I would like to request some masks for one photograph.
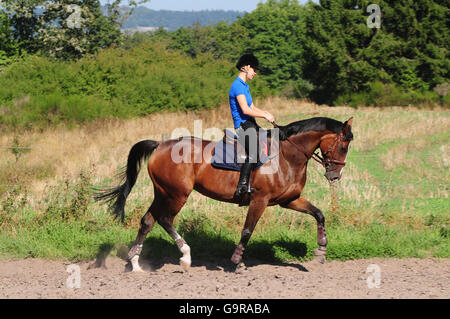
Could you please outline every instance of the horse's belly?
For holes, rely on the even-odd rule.
[[[213,168],[210,164],[209,167],[201,170],[197,172],[194,187],[195,191],[196,190],[202,194],[211,198],[223,201],[230,201],[233,199],[235,191],[237,186],[237,182],[239,177],[239,172],[229,171],[222,170]]]

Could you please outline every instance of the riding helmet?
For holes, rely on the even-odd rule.
[[[245,54],[240,57],[236,65],[237,69],[239,70],[243,67],[247,65],[250,65],[253,69],[258,70],[259,70],[259,62],[257,58],[254,55],[250,53],[251,54]]]

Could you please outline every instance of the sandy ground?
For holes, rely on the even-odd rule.
[[[415,298],[450,299],[450,259],[370,259],[341,262],[328,260],[324,265],[314,261],[303,263],[271,264],[247,259],[245,269],[239,274],[232,272],[228,260],[216,261],[194,261],[189,272],[184,272],[175,259],[165,259],[156,264],[141,264],[145,270],[143,273],[131,273],[125,261],[116,257],[111,257],[106,260],[106,268],[91,268],[92,262],[80,262],[74,267],[67,262],[38,259],[12,260],[0,260],[0,298],[151,298],[155,299],[202,298],[263,299],[298,298],[355,298],[360,299]]]

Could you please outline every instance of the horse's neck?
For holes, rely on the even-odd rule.
[[[326,135],[328,133],[325,131],[308,131],[310,132],[299,133],[294,135],[288,138],[299,148],[294,147],[288,140],[283,144],[284,146],[282,151],[288,161],[295,165],[306,163],[316,149],[319,147],[322,136]],[[302,154],[298,149],[302,149],[306,154]]]

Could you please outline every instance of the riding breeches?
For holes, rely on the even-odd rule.
[[[244,147],[247,155],[245,163],[253,163],[255,166],[259,159],[259,133],[260,127],[253,118],[250,119],[246,121],[247,122],[242,123],[240,127],[236,129],[236,135],[237,133],[239,143]]]

